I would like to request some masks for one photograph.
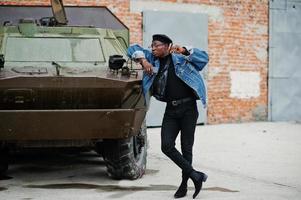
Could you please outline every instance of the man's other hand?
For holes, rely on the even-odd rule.
[[[178,45],[173,45],[171,48],[170,52],[173,53],[175,53],[182,54],[186,52],[186,49]]]
[[[144,70],[147,74],[152,75],[153,73],[153,65],[146,60],[145,58],[141,58],[140,60],[139,58],[139,62],[142,66]]]

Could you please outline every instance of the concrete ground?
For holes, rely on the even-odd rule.
[[[207,173],[209,177],[197,199],[224,200],[242,200],[246,199],[255,200],[265,199],[278,200],[301,200],[301,124],[295,123],[282,123],[260,122],[258,123],[230,124],[198,126],[196,132],[194,151],[194,167]],[[160,128],[148,129],[149,144],[147,170],[144,178],[134,181],[117,181],[109,179],[106,175],[103,160],[92,153],[85,153],[78,155],[54,155],[15,157],[16,161],[10,168],[6,180],[0,180],[0,200],[6,200],[10,199],[17,200],[43,199],[47,200],[58,199],[82,199],[86,200],[105,199],[142,199],[146,200],[163,199],[173,199],[173,195],[180,181],[180,171],[160,150]],[[190,189],[187,196],[182,199],[192,199],[193,189],[193,183],[189,182]]]

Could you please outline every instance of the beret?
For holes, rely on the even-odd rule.
[[[168,44],[172,43],[172,40],[167,36],[163,34],[154,34],[152,37],[154,42],[155,41],[159,41],[163,43]]]

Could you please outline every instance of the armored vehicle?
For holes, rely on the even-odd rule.
[[[126,55],[126,49],[129,43],[129,30],[110,12],[106,8],[80,7],[66,7],[66,12],[61,0],[51,0],[53,17],[42,17],[51,7],[34,7],[0,6],[0,13],[0,85],[0,173],[7,173],[10,152],[22,151],[22,149],[28,149],[35,150],[49,148],[60,148],[73,147],[95,150],[103,156],[110,176],[117,179],[137,179],[144,174],[146,162],[146,137],[145,118],[146,110],[144,97],[142,93],[141,71],[135,69],[134,64],[129,61]],[[69,21],[67,26],[67,16]]]

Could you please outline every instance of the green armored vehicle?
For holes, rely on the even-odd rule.
[[[27,148],[35,150],[47,148],[58,148],[75,147],[95,150],[103,156],[109,176],[118,179],[135,179],[140,177],[144,174],[146,162],[146,136],[145,119],[146,109],[142,92],[141,71],[133,69],[134,64],[129,61],[126,55],[126,49],[129,43],[129,30],[105,8],[99,9],[88,7],[81,7],[80,11],[78,7],[66,7],[66,13],[73,13],[71,20],[74,24],[67,23],[65,12],[61,0],[52,0],[52,9],[54,17],[28,18],[26,14],[45,14],[45,10],[50,10],[50,7],[42,7],[40,11],[35,7],[20,7],[0,6],[0,13],[0,74],[0,174],[7,173],[10,152]],[[114,22],[121,28],[102,28],[92,22],[106,20],[105,26]],[[14,22],[10,21],[9,17],[15,18],[20,17],[27,17]],[[85,25],[85,15],[90,24]],[[100,19],[92,14],[99,13]]]

